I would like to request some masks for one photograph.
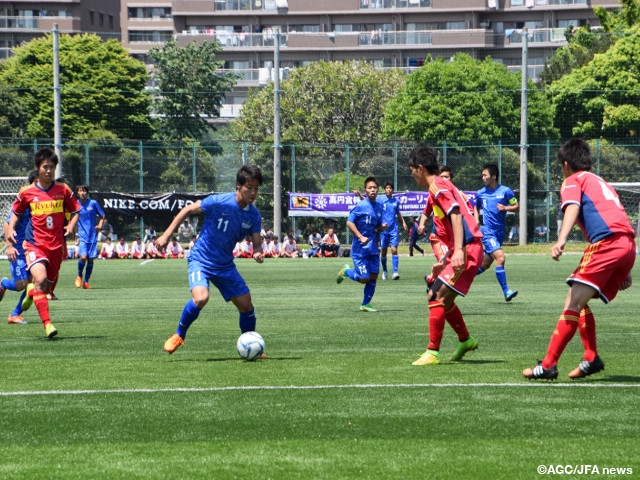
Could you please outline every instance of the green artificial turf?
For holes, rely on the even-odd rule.
[[[7,479],[168,479],[399,479],[484,479],[539,478],[538,465],[597,465],[602,479],[623,476],[602,474],[602,468],[632,468],[631,478],[640,474],[640,394],[638,312],[640,301],[636,285],[606,306],[599,301],[590,302],[598,325],[599,352],[606,364],[605,372],[573,382],[565,376],[581,360],[582,346],[577,334],[558,363],[560,378],[555,382],[525,380],[520,372],[543,356],[566,295],[565,277],[577,266],[579,255],[565,255],[556,263],[547,255],[508,255],[506,268],[510,287],[521,292],[510,304],[505,302],[492,269],[476,279],[469,295],[458,301],[471,333],[481,345],[461,362],[447,361],[458,341],[449,326],[445,331],[440,366],[415,367],[410,364],[425,350],[428,339],[428,315],[423,277],[433,258],[400,256],[400,281],[378,281],[373,303],[379,313],[360,312],[363,286],[347,279],[340,286],[334,281],[344,259],[268,259],[261,266],[250,260],[236,261],[251,290],[260,332],[266,340],[268,359],[244,363],[234,350],[239,332],[237,311],[213,289],[210,301],[175,354],[167,356],[161,345],[173,332],[189,295],[185,261],[96,261],[90,290],[75,289],[76,262],[64,262],[56,293],[61,300],[50,303],[52,319],[60,334],[52,340],[46,339],[35,308],[25,313],[28,326],[0,324],[0,478]],[[7,291],[0,307],[8,315],[19,296]],[[583,475],[561,475],[565,478],[587,478]]]

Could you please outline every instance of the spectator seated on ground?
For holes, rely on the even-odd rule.
[[[244,240],[240,242],[238,256],[240,258],[253,258],[253,251],[254,251],[253,247],[252,238],[251,236],[246,236]]]
[[[508,239],[508,240],[510,243],[515,241],[515,237],[516,239],[519,235],[519,228],[515,226],[512,226],[509,232]]]
[[[273,241],[272,235],[266,235],[263,240],[262,247],[263,253],[263,257],[268,258],[273,258],[277,257],[277,255]]]
[[[184,250],[176,237],[173,237],[166,250],[165,258],[172,259],[183,258],[185,257]]]
[[[338,256],[338,252],[340,247],[340,243],[338,237],[334,232],[334,228],[329,228],[327,231],[320,244],[321,251],[319,256],[324,257],[334,257]]]
[[[130,258],[130,252],[128,244],[125,241],[124,237],[120,237],[119,241],[118,242],[115,247],[116,258],[125,259]]]
[[[140,236],[137,236],[131,246],[130,250],[131,254],[131,258],[138,259],[142,259],[146,258],[146,251],[145,244],[141,240]]]
[[[295,240],[293,234],[288,234],[286,238],[283,241],[280,256],[283,257],[295,258],[299,257],[299,249]]]
[[[545,243],[546,241],[547,229],[546,225],[542,224],[541,224],[535,228],[535,239],[536,241]]]
[[[153,236],[147,247],[147,257],[150,259],[160,259],[164,258],[161,251],[158,249],[157,242],[157,237]]]
[[[112,242],[108,236],[103,244],[99,255],[101,259],[108,259],[117,258],[115,251],[115,246]]]
[[[308,237],[309,249],[307,253],[309,257],[311,257],[319,255],[320,249],[320,245],[322,238],[315,228],[312,228],[311,232]]]
[[[114,241],[118,238],[114,234],[113,228],[106,218],[104,218],[101,227],[99,231],[97,240],[100,242],[105,242],[107,238],[109,238]]]

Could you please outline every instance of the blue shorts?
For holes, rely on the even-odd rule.
[[[23,256],[18,256],[15,262],[10,262],[10,269],[12,278],[16,281],[23,280],[28,280],[28,272],[26,262],[26,258]]]
[[[97,240],[93,242],[87,242],[80,240],[78,246],[78,257],[86,256],[88,258],[93,259],[98,257]]]
[[[482,243],[484,248],[484,252],[489,255],[494,252],[498,250],[502,249],[502,240],[500,240],[495,236],[489,233],[483,233]]]
[[[354,269],[358,274],[362,278],[367,278],[374,274],[379,274],[380,263],[379,256],[377,253],[376,255],[369,255],[361,257],[352,257],[354,265]]]
[[[234,265],[230,268],[223,270],[210,271],[198,261],[189,259],[188,262],[188,274],[190,290],[197,286],[202,286],[208,289],[210,281],[219,291],[226,302],[230,301],[233,298],[249,293],[249,289]]]
[[[399,245],[399,238],[398,229],[396,228],[391,231],[387,230],[380,233],[380,248],[385,249],[389,247],[389,246],[396,247]]]

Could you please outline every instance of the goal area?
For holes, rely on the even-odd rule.
[[[640,182],[619,182],[609,184],[614,187],[627,214],[635,230],[636,242],[636,251],[640,253]]]
[[[26,185],[29,177],[0,177],[0,219],[3,224],[11,210],[12,205],[20,188]],[[2,242],[0,245],[0,254],[5,258],[6,245],[4,241],[4,227],[0,231],[0,239]]]

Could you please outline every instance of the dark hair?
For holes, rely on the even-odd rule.
[[[38,171],[36,170],[32,170],[34,171],[31,171],[28,177],[28,183],[31,184],[38,178]]]
[[[558,160],[561,165],[566,162],[573,172],[582,171],[589,171],[591,168],[591,159],[590,148],[586,141],[580,138],[573,138],[564,143],[559,150],[557,155]]]
[[[43,147],[37,151],[34,155],[34,165],[36,169],[39,169],[42,164],[45,160],[49,160],[53,162],[56,167],[59,161],[57,156],[54,150],[48,147]]]
[[[366,189],[366,185],[371,182],[374,182],[378,188],[379,184],[377,180],[374,176],[370,176],[366,178],[364,182],[364,186]]]
[[[86,190],[88,193],[89,189],[89,186],[87,184],[83,183],[82,184],[78,184],[76,187],[76,192],[81,189]]]
[[[422,165],[428,173],[436,176],[439,172],[438,156],[437,151],[434,147],[427,143],[424,142],[419,144],[410,152],[408,165],[412,168],[417,168]]]
[[[390,182],[386,182],[384,186],[385,190],[387,186],[389,186],[393,189],[394,189],[394,185]]]
[[[259,185],[262,185],[263,181],[263,177],[260,168],[254,165],[243,165],[238,171],[236,179],[236,183],[241,186],[245,184],[249,180],[254,179],[258,181]]]
[[[483,164],[482,171],[487,170],[490,176],[498,178],[499,174],[499,169],[497,165],[492,163],[488,163],[484,165]]]
[[[452,168],[447,165],[440,165],[439,170],[439,174],[442,174],[443,172],[447,172],[450,174],[450,178],[453,179],[454,177],[453,173]]]

